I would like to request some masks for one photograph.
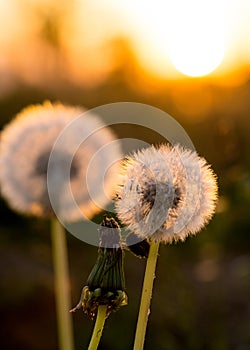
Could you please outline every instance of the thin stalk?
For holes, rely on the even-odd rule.
[[[143,349],[146,331],[148,319],[150,311],[150,306],[152,294],[153,287],[153,283],[155,276],[155,272],[157,260],[158,256],[159,244],[152,241],[150,245],[149,253],[147,261],[144,279],[140,306],[134,343],[134,350],[141,350]]]
[[[73,350],[73,336],[72,317],[69,311],[71,302],[70,298],[69,287],[69,280],[67,248],[66,236],[64,228],[56,218],[53,218],[51,224],[51,229],[52,247],[54,268],[55,280],[55,296],[56,302],[57,320],[58,332],[59,350]]]
[[[90,342],[88,349],[89,350],[96,350],[98,347],[102,334],[105,322],[106,317],[107,305],[100,305],[98,308],[98,310],[95,324],[94,328]]]

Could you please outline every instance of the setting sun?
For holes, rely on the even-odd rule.
[[[169,53],[169,57],[174,66],[181,72],[190,76],[202,76],[210,73],[217,68],[223,59],[225,43],[224,42],[224,25],[222,9],[218,5],[218,1],[201,2],[196,0],[186,2],[182,2],[182,11],[180,11],[179,1],[172,3],[176,5],[172,9],[174,21],[171,24],[172,32],[169,41],[168,47]]]
[[[125,61],[128,67],[135,66],[132,70],[144,79],[180,80],[189,77],[203,77],[218,80],[223,84],[227,81],[237,84],[245,79],[245,70],[249,71],[250,51],[248,43],[250,39],[250,0],[188,0],[78,0],[72,5],[70,0],[62,0],[59,7],[57,0],[31,0],[21,2],[17,0],[6,1],[0,0],[0,21],[5,30],[0,33],[0,76],[0,92],[12,90],[12,81],[16,77],[28,83],[48,84],[47,77],[59,72],[78,84],[92,86],[99,84],[115,69],[125,49],[127,53]]]
[[[126,1],[124,8],[127,13],[132,23],[136,24],[136,29],[133,34],[135,45],[135,49],[138,53],[143,66],[157,74],[163,75],[167,72],[168,76],[175,66],[176,70],[188,76],[204,76],[214,71],[221,63],[224,57],[225,49],[225,0],[215,0],[205,1],[195,0],[185,1],[181,0],[171,1],[167,0],[147,1],[137,0],[139,1]]]

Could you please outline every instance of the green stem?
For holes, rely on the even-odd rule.
[[[92,335],[92,337],[89,345],[88,350],[96,350],[98,347],[102,334],[105,322],[106,316],[107,306],[105,305],[100,305],[98,308],[98,310],[95,325]]]
[[[55,280],[55,290],[56,306],[57,316],[58,330],[59,350],[73,350],[73,336],[72,317],[70,313],[69,313],[71,301],[70,302],[69,283],[68,261],[67,250],[67,246],[65,230],[56,218],[53,218],[51,224],[51,229],[52,247],[54,268]]]
[[[158,256],[159,244],[152,241],[150,244],[149,254],[148,257],[146,267],[142,292],[141,301],[136,330],[134,346],[134,350],[142,350],[143,348],[145,337],[148,319],[150,311],[150,306],[152,294],[153,287],[153,283],[155,276],[155,272],[157,260]]]

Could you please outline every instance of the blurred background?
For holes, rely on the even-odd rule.
[[[186,130],[199,153],[211,163],[219,179],[220,196],[216,215],[208,227],[196,237],[175,245],[161,247],[145,349],[172,350],[186,349],[195,350],[246,350],[250,348],[250,139],[250,4],[248,0],[187,1],[175,0],[156,1],[106,0],[0,0],[0,123],[2,128],[26,105],[47,100],[80,105],[90,108],[113,102],[131,101],[145,103],[159,108],[173,116]],[[10,210],[1,198],[0,242],[1,298],[1,349],[52,350],[57,349],[57,335],[49,223],[22,217]],[[108,318],[100,349],[108,350],[132,348],[145,262],[127,252],[125,259],[126,284],[130,304]],[[97,249],[68,234],[69,258],[73,307],[77,302],[82,288],[96,259]],[[94,324],[81,311],[73,315],[76,349],[86,349]],[[151,143],[161,142],[157,135],[145,136],[143,132],[128,127],[116,130],[118,137],[135,137]]]

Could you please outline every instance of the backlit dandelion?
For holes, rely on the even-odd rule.
[[[18,212],[46,218],[52,218],[51,234],[55,279],[55,291],[58,327],[58,333],[59,349],[64,350],[74,350],[73,339],[72,320],[68,311],[70,303],[68,263],[65,230],[56,218],[64,222],[72,222],[92,216],[98,211],[108,202],[116,173],[116,166],[112,166],[120,157],[120,151],[114,135],[102,122],[98,117],[80,107],[66,106],[62,104],[46,102],[44,104],[32,106],[25,109],[2,131],[0,142],[0,176],[1,192],[11,207]]]
[[[116,208],[119,219],[141,238],[152,237],[157,241],[172,242],[172,241],[183,240],[190,234],[195,234],[207,223],[214,213],[217,195],[217,190],[216,177],[204,158],[199,157],[196,152],[183,148],[178,145],[174,147],[163,145],[157,149],[154,146],[135,153],[124,161],[123,173],[121,177],[117,195]]]
[[[149,312],[159,246],[160,242],[183,241],[187,236],[196,234],[211,218],[214,212],[217,198],[217,189],[216,176],[204,158],[199,157],[196,152],[184,148],[179,145],[172,146],[163,145],[158,148],[152,147],[134,153],[125,159],[119,187],[117,191],[116,211],[120,220],[142,240],[147,239],[150,245],[146,266],[134,345],[134,350],[143,350]]]
[[[45,102],[44,104],[32,106],[25,109],[3,130],[0,141],[0,172],[1,192],[12,208],[22,213],[46,217],[50,217],[54,215],[51,205],[50,197],[55,199],[52,207],[63,221],[74,221],[91,216],[100,210],[89,194],[86,182],[87,169],[92,158],[103,146],[115,140],[114,134],[107,128],[101,128],[103,124],[98,117],[89,113],[85,116],[85,110],[80,107],[74,107],[56,103]],[[115,159],[119,159],[120,153],[118,146],[114,146],[106,152],[102,152],[96,158],[93,178],[95,179],[98,173],[100,179],[104,178],[103,173]],[[115,167],[105,177],[105,184],[95,183],[98,194],[103,193],[102,184],[109,193],[113,184],[115,173]],[[58,136],[70,125],[69,131],[65,132],[63,142],[55,150],[53,147]],[[47,169],[53,148],[53,155],[50,165],[50,196],[47,187]],[[106,203],[108,198],[102,198],[102,203]],[[75,127],[73,121],[78,120]]]

